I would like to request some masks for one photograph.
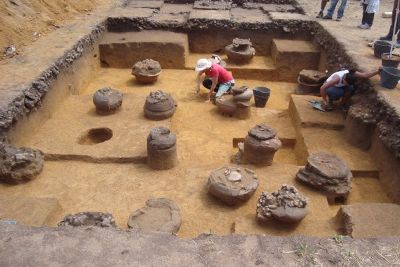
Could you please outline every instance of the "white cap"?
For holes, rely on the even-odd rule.
[[[211,61],[207,59],[199,59],[197,62],[195,69],[196,72],[198,72],[202,71],[211,67],[212,65]]]

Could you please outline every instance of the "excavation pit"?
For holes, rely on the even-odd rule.
[[[222,28],[211,29],[194,26],[190,31],[184,28],[174,32],[162,27],[153,29],[148,25],[141,31],[125,31],[130,26],[115,18],[109,20],[108,31],[101,34],[79,60],[72,65],[86,75],[67,74],[54,84],[40,109],[25,121],[20,121],[10,136],[13,143],[42,150],[46,156],[45,168],[36,180],[14,187],[0,186],[0,194],[9,197],[45,197],[57,199],[64,213],[50,216],[42,225],[54,226],[67,214],[74,214],[89,210],[113,214],[117,227],[125,228],[130,212],[140,209],[148,198],[168,198],[175,202],[181,211],[182,223],[177,235],[183,237],[193,237],[205,232],[217,234],[265,234],[278,235],[299,234],[323,237],[336,235],[340,225],[333,220],[341,206],[327,203],[325,195],[296,181],[295,176],[309,155],[320,150],[337,154],[347,163],[354,176],[353,188],[346,201],[346,205],[368,202],[390,202],[385,185],[378,178],[378,169],[369,153],[346,143],[343,132],[344,120],[339,113],[318,113],[308,106],[309,96],[294,96],[299,72],[303,69],[324,70],[326,53],[305,29],[289,32],[280,28],[244,30],[240,28],[229,30]],[[259,185],[253,196],[240,206],[230,207],[209,196],[204,181],[213,169],[229,164],[230,156],[237,151],[231,144],[232,139],[245,137],[250,128],[260,124],[265,124],[275,129],[282,146],[275,154],[270,166],[246,166],[258,173]],[[193,69],[198,58],[208,58],[216,51],[221,51],[236,38],[250,38],[256,53],[249,63],[232,64],[224,53],[219,54],[235,78],[236,86],[271,88],[271,95],[265,108],[256,108],[252,98],[249,103],[249,115],[242,118],[220,116],[215,105],[204,103],[208,91],[202,88],[198,95],[194,91],[196,74]],[[272,223],[267,225],[258,224],[255,218],[256,199],[262,191],[275,192],[283,184],[295,185],[310,201],[309,214],[295,227],[287,227]],[[169,128],[176,136],[178,163],[172,169],[154,170],[148,166],[146,139],[151,129],[162,126]],[[169,93],[179,106],[172,117],[168,116],[161,121],[148,120],[143,113],[143,104],[150,93],[161,88]],[[98,117],[94,111],[91,97],[96,89],[106,86],[117,88],[124,94],[124,104],[117,113]],[[159,61],[163,72],[154,84],[139,84],[132,78],[131,69],[134,63],[149,58]],[[190,18],[194,19],[202,14],[198,9]],[[67,94],[55,93],[56,89],[65,90]],[[54,100],[61,100],[56,107],[50,103]],[[76,132],[85,134],[76,141]],[[324,145],[327,136],[333,143]],[[375,194],[369,194],[370,188],[375,188]],[[203,36],[216,36],[212,41]]]
[[[94,145],[105,142],[112,138],[113,136],[113,132],[111,129],[107,128],[95,128],[89,130],[85,133],[79,138],[78,143],[82,145]]]

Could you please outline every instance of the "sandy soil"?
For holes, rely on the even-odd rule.
[[[148,129],[155,122],[136,118],[143,117],[143,106],[145,98],[151,90],[162,89],[172,94],[178,104],[177,111],[172,118],[158,123],[169,126],[177,135],[178,157],[179,165],[171,170],[155,172],[144,164],[98,164],[68,161],[51,162],[47,160],[43,173],[36,179],[29,183],[12,187],[0,185],[0,194],[9,196],[51,197],[57,198],[63,210],[62,215],[54,218],[49,224],[54,227],[64,214],[86,211],[99,211],[113,213],[118,226],[124,228],[130,213],[143,206],[147,199],[153,197],[167,197],[176,202],[182,213],[182,225],[178,235],[182,237],[192,237],[204,232],[219,234],[227,234],[231,233],[284,235],[299,234],[325,237],[335,235],[338,227],[334,218],[340,206],[329,206],[325,196],[314,190],[295,181],[295,175],[298,169],[297,159],[292,147],[284,147],[277,152],[272,167],[248,167],[255,170],[260,180],[260,186],[250,200],[244,204],[236,207],[228,207],[206,193],[207,178],[210,172],[229,163],[229,158],[238,150],[232,147],[232,137],[243,137],[249,129],[258,123],[263,122],[278,129],[278,136],[294,138],[293,127],[287,113],[290,92],[294,90],[295,84],[282,82],[265,82],[273,92],[265,109],[252,108],[252,117],[248,120],[225,117],[217,113],[215,105],[204,103],[206,92],[203,88],[200,95],[194,94],[195,73],[191,70],[164,70],[157,83],[150,85],[137,84],[128,69],[102,68],[97,77],[86,88],[82,88],[79,95],[67,97],[40,130],[21,141],[18,145],[38,148],[45,152],[87,154],[93,156],[104,155],[114,157],[131,153],[140,153],[144,148]],[[310,213],[297,227],[293,227],[274,222],[264,225],[258,224],[255,219],[255,210],[258,197],[262,191],[274,192],[284,183],[294,185],[311,200]],[[94,116],[91,96],[98,88],[109,85],[122,91],[126,96],[121,111],[111,116]],[[365,183],[355,182],[349,203],[354,203],[375,201],[384,202],[388,201],[377,180],[373,178],[362,178]],[[76,141],[78,135],[94,124],[112,128],[115,134],[111,140],[95,146],[81,146]],[[238,85],[258,86],[265,83],[255,80],[236,79]],[[373,196],[368,194],[372,186],[377,193]],[[140,120],[140,125],[133,124]],[[135,96],[135,101],[130,95]]]
[[[107,0],[45,0],[0,0],[0,60],[4,59],[3,50],[10,45],[15,45],[18,53],[22,52],[25,46],[30,44],[48,33],[57,29],[72,20],[78,17],[90,15],[96,7],[109,4],[113,1]]]

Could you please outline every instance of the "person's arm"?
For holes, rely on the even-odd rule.
[[[208,94],[208,99],[206,100],[210,100],[211,96],[214,92],[215,89],[217,85],[218,79],[218,77],[211,77],[212,84],[210,90]]]
[[[201,71],[197,73],[196,82],[196,87],[195,92],[198,93],[199,93],[200,89],[200,85],[203,80],[203,76],[201,75],[205,72]]]
[[[355,77],[360,78],[366,79],[374,76],[380,73],[382,68],[382,67],[377,68],[379,69],[369,72],[360,72],[356,71],[354,74]]]
[[[326,105],[327,103],[327,97],[326,90],[331,87],[340,82],[340,79],[338,75],[335,75],[330,81],[323,84],[320,88],[320,93],[323,100],[323,104]]]

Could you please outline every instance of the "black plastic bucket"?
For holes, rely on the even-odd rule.
[[[397,55],[392,55],[391,59],[390,57],[389,59],[390,53],[385,53],[383,54],[382,55],[382,66],[385,67],[392,67],[397,68],[399,65],[400,61],[400,57]]]
[[[255,101],[255,106],[258,107],[262,108],[265,107],[270,95],[270,89],[265,87],[257,87],[253,89],[253,93]]]
[[[396,68],[390,67],[383,67],[382,71],[381,72],[381,78],[380,82],[383,87],[390,89],[394,89],[398,83],[398,82],[400,79],[400,70]]]
[[[387,41],[382,40],[378,40],[374,42],[374,56],[378,58],[381,58],[382,54],[385,53],[389,53],[392,51],[390,50],[395,48],[394,47],[392,48],[391,43]]]

